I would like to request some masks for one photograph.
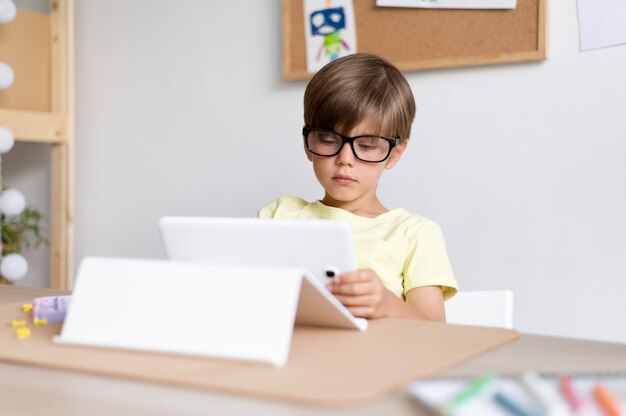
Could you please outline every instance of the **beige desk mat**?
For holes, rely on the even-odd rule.
[[[0,360],[17,363],[181,386],[321,405],[352,405],[375,399],[415,379],[435,376],[444,370],[488,350],[516,339],[520,335],[512,330],[451,325],[398,319],[372,320],[366,332],[346,330],[296,326],[288,363],[283,369],[261,364],[179,355],[61,345],[52,343],[52,337],[60,333],[61,324],[34,326],[28,314],[21,310],[22,303],[0,305]],[[11,326],[11,319],[26,319],[31,332],[31,337],[20,340]]]

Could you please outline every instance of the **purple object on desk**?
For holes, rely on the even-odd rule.
[[[70,295],[63,296],[54,296],[35,298],[33,301],[32,318],[45,319],[51,323],[64,321],[68,307],[71,302],[72,296]]]

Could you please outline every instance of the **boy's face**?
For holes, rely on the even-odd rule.
[[[394,147],[388,159],[379,163],[369,163],[358,160],[354,155],[350,146],[347,142],[337,155],[329,157],[315,155],[305,150],[308,158],[313,164],[315,174],[326,193],[324,202],[328,205],[344,208],[356,209],[369,212],[376,211],[380,204],[376,195],[377,185],[384,169],[390,169],[396,164],[406,147],[406,141]],[[370,128],[367,122],[360,122],[352,131],[346,132],[340,131],[340,133],[351,136],[371,134],[374,130]]]

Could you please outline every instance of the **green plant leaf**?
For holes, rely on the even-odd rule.
[[[49,245],[49,241],[45,236],[42,230],[42,225],[47,219],[40,211],[28,205],[19,216],[8,217],[4,214],[0,214],[0,224],[2,235],[3,255],[14,253],[21,253],[24,248],[29,248],[34,245],[35,249],[43,244]]]

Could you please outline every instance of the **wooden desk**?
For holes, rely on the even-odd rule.
[[[126,414],[155,416],[160,415],[204,415],[208,414],[233,415],[371,415],[415,415],[426,414],[403,389],[380,400],[360,406],[348,408],[305,407],[287,403],[262,400],[254,398],[172,387],[12,364],[0,362],[0,415],[100,415]],[[526,369],[533,369],[543,373],[578,372],[626,372],[626,345],[530,335],[523,334],[517,341],[487,353],[445,373],[444,376],[459,376],[480,374],[490,370],[501,374],[516,373]],[[0,285],[0,303],[26,301],[38,296],[45,296],[63,293],[42,289],[20,288]]]

